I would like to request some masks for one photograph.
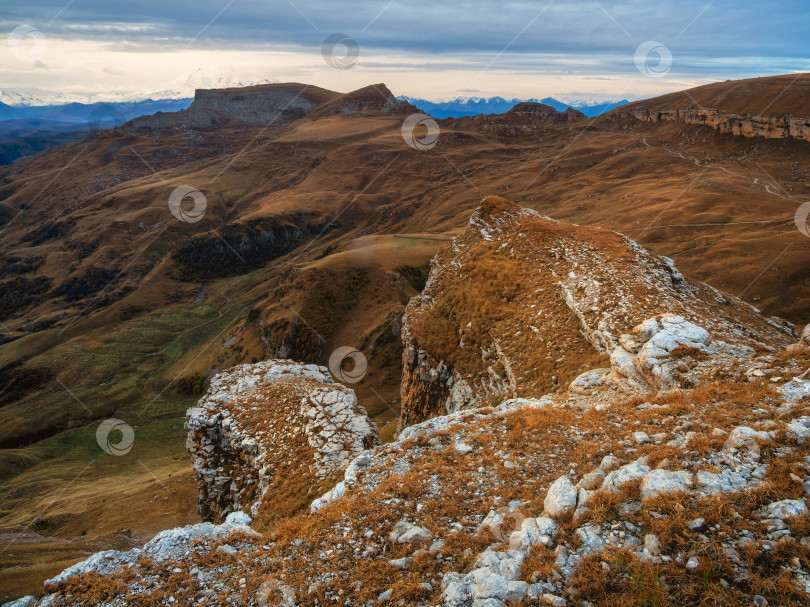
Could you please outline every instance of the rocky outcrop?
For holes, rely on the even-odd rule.
[[[264,496],[279,482],[278,477],[293,476],[301,483],[314,483],[341,473],[357,455],[379,443],[378,431],[358,403],[352,390],[334,382],[325,367],[274,360],[235,367],[214,377],[207,393],[186,415],[187,441],[199,487],[198,509],[204,520],[220,521],[231,511],[246,510],[255,515]]]
[[[522,102],[515,105],[508,113],[520,116],[525,116],[539,119],[546,123],[563,123],[578,120],[585,118],[585,114],[570,107],[561,112],[550,106],[541,103],[533,102]]]
[[[584,119],[585,115],[576,110],[569,108],[561,112],[550,106],[535,102],[520,102],[507,112],[501,114],[481,115],[456,118],[446,118],[441,121],[442,128],[452,129],[467,129],[489,134],[499,137],[508,138],[523,136],[537,137],[539,131],[552,126],[580,121]]]
[[[705,376],[721,374],[756,352],[785,346],[795,339],[794,327],[778,319],[762,317],[751,305],[704,284],[687,281],[668,257],[656,257],[629,239],[610,231],[562,224],[499,198],[489,197],[473,215],[466,233],[436,255],[424,292],[409,303],[403,321],[402,427],[433,415],[449,413],[513,397],[535,397],[568,387],[582,395],[611,386],[621,391],[642,394],[696,386]]]
[[[708,108],[649,109],[645,108],[633,108],[628,113],[639,120],[647,122],[669,121],[706,126],[723,133],[749,137],[762,137],[772,139],[795,139],[810,141],[810,118],[803,118],[790,115],[776,116],[761,116],[750,114],[742,114],[728,113],[718,109]]]

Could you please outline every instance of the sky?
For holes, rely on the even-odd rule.
[[[528,1],[490,0],[185,0],[30,0],[0,0],[0,31],[9,43],[0,47],[0,90],[45,95],[85,96],[97,100],[126,96],[155,97],[172,90],[192,94],[193,88],[241,82],[303,82],[343,92],[384,81],[395,94],[437,100],[459,96],[619,100],[642,98],[721,80],[810,71],[809,1],[787,0],[769,3],[752,0],[601,0],[550,0]],[[335,34],[346,43],[323,45]]]

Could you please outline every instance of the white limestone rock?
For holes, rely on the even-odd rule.
[[[546,514],[550,517],[555,518],[574,511],[577,505],[577,491],[567,476],[562,476],[552,483],[544,500],[544,507]]]
[[[714,473],[702,470],[695,475],[697,484],[702,493],[707,494],[715,494],[723,492],[738,491],[746,487],[746,478],[740,473],[727,469],[719,473]]]
[[[569,384],[569,390],[573,393],[585,395],[591,394],[596,390],[606,385],[605,377],[610,371],[610,369],[603,368],[599,368],[583,372]]]
[[[784,520],[788,518],[805,515],[808,511],[807,506],[803,500],[781,500],[783,501],[773,502],[762,509],[762,518]]]
[[[433,537],[430,531],[407,521],[400,521],[395,526],[389,536],[389,540],[393,543],[414,543],[431,541]]]
[[[788,436],[797,440],[798,442],[803,443],[810,435],[810,417],[805,416],[793,420],[786,426],[786,432]]]
[[[677,492],[686,492],[692,487],[692,479],[690,473],[683,471],[671,471],[660,469],[655,469],[646,474],[643,479],[641,485],[641,496],[642,500],[666,494]]]
[[[235,512],[228,515],[224,523],[217,525],[207,522],[167,530],[158,534],[141,549],[135,548],[128,551],[107,550],[95,554],[83,561],[65,569],[61,573],[45,582],[46,587],[57,584],[73,576],[88,573],[109,576],[119,573],[124,567],[135,566],[139,557],[146,557],[159,564],[179,559],[192,552],[200,552],[201,555],[208,550],[206,544],[221,540],[225,540],[235,533],[245,533],[256,536],[260,535],[249,527],[252,519],[242,512]]]
[[[602,489],[617,492],[621,491],[621,487],[630,482],[640,480],[652,470],[647,464],[647,457],[642,457],[635,461],[625,465],[607,474],[607,475],[601,486]]]

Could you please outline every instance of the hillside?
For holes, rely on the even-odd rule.
[[[405,306],[424,289],[432,256],[453,237],[462,234],[484,195],[500,194],[557,221],[617,230],[655,254],[670,257],[689,282],[703,282],[801,326],[810,314],[810,240],[795,228],[794,213],[810,192],[810,143],[795,138],[769,139],[724,134],[705,126],[641,120],[619,111],[594,119],[533,105],[503,115],[439,120],[440,135],[434,149],[417,151],[402,138],[403,120],[416,109],[397,101],[382,84],[345,94],[291,84],[201,93],[196,108],[140,119],[1,169],[0,377],[6,389],[0,394],[0,531],[11,539],[0,566],[16,566],[19,575],[4,577],[4,596],[30,591],[99,545],[136,546],[159,531],[198,521],[194,473],[185,450],[184,417],[216,375],[236,365],[279,358],[326,366],[338,347],[356,348],[368,362],[362,381],[352,384],[358,403],[379,427],[382,442],[391,441],[399,424],[403,349],[400,337]],[[558,374],[550,371],[556,357],[533,378],[538,390],[562,385],[587,365],[605,366],[604,356],[576,336],[583,348]],[[94,435],[101,421],[113,417],[132,426],[136,440],[126,458],[101,451]],[[169,196],[182,185],[205,195],[205,214],[187,223],[169,210]],[[576,335],[573,317],[560,315],[561,339]],[[548,302],[559,312],[565,304],[559,299]]]
[[[479,269],[511,266],[502,283],[510,283],[514,271],[555,275],[556,281],[529,287],[536,303],[494,285],[471,321],[495,327],[507,316],[518,320],[503,344],[522,352],[551,352],[555,346],[536,333],[529,348],[519,337],[533,325],[520,312],[529,308],[552,328],[578,317],[569,334],[609,353],[608,369],[593,368],[598,360],[582,363],[587,371],[549,391],[508,364],[488,370],[492,379],[516,381],[512,392],[407,426],[391,444],[365,447],[348,465],[342,480],[303,513],[270,524],[262,507],[205,517],[216,520],[161,533],[141,549],[101,552],[47,581],[43,599],[27,598],[24,606],[80,605],[89,598],[99,605],[213,604],[252,605],[441,605],[447,607],[530,605],[726,604],[797,605],[810,600],[810,414],[810,329],[799,338],[789,326],[763,316],[731,295],[686,281],[671,261],[659,259],[619,234],[555,222],[501,198],[485,198],[464,235],[443,249],[433,265],[426,292],[411,305],[430,305],[437,318],[454,322],[472,311],[461,307],[442,310],[440,292],[463,292],[455,283]],[[259,366],[247,364],[213,380],[210,392],[188,413],[189,447],[197,469],[209,458],[196,448],[200,420],[226,405],[224,444],[241,445],[242,466],[227,473],[249,486],[256,468],[255,429],[246,437],[244,423],[262,425],[284,396],[308,412],[314,395],[337,389],[342,395],[321,402],[352,402],[352,390],[333,386],[325,370],[274,360]],[[585,285],[594,268],[607,264],[626,269],[595,294]],[[217,485],[200,476],[202,512],[220,499],[203,490]],[[317,427],[330,427],[346,408],[316,413]],[[297,387],[280,393],[264,391],[281,380]],[[553,306],[545,289],[561,293],[565,306]],[[366,427],[362,410],[347,427]],[[565,263],[587,274],[559,273]],[[257,463],[274,453],[259,447]],[[406,353],[413,337],[404,332]],[[567,239],[582,246],[566,250]]]

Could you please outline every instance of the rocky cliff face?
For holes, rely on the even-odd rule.
[[[669,259],[654,256],[632,241],[614,232],[563,224],[491,196],[472,217],[467,232],[435,257],[425,291],[408,305],[404,319],[403,338],[402,426],[427,417],[491,403],[493,399],[538,395],[561,389],[583,372],[597,368],[575,384],[582,390],[590,381],[641,394],[698,384],[700,376],[759,350],[783,346],[796,338],[792,328],[782,321],[763,317],[751,306],[704,284],[687,282]]]
[[[262,501],[289,490],[292,485],[317,484],[342,472],[355,456],[379,443],[376,426],[368,420],[365,410],[359,406],[352,390],[334,382],[325,368],[286,361],[267,362],[238,366],[213,378],[208,391],[196,407],[187,411],[186,424],[188,431],[187,449],[191,455],[199,486],[198,510],[203,519],[221,522],[230,511],[246,510],[254,516],[260,511]]]
[[[762,116],[730,113],[717,109],[707,108],[655,109],[639,108],[630,110],[628,113],[637,119],[648,122],[671,121],[707,126],[724,133],[749,137],[763,137],[771,139],[795,139],[810,141],[810,118],[795,117],[791,115],[775,116]],[[624,114],[622,110],[617,114]]]

